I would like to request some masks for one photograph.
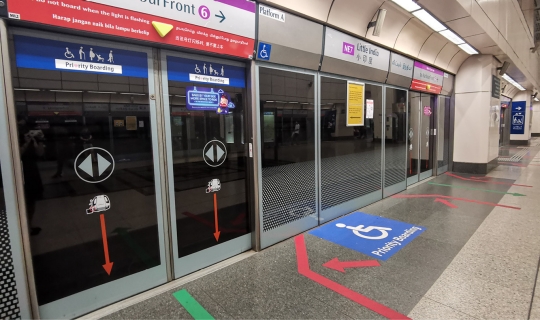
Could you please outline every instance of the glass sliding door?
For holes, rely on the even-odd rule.
[[[408,148],[407,167],[407,185],[410,185],[419,182],[420,151],[420,139],[421,107],[421,93],[409,91],[408,114],[408,128],[407,135],[408,143],[407,150]]]
[[[407,185],[407,153],[409,139],[407,129],[407,102],[408,94],[407,90],[400,89],[389,87],[385,87],[385,137],[384,170],[384,180],[383,197],[387,197],[406,189]]]
[[[152,50],[123,44],[23,30],[13,31],[11,39],[12,70],[17,116],[18,138],[20,153],[17,157],[22,164],[22,175],[16,178],[23,181],[28,230],[40,318],[73,318],[161,284],[167,280],[166,272],[159,168],[158,133],[155,101],[149,98],[154,94],[153,59]],[[100,56],[109,57],[108,61],[96,61]]]
[[[315,74],[311,72],[298,69],[276,69],[272,67],[258,66],[259,90],[259,119],[261,154],[261,177],[259,177],[262,191],[259,196],[261,200],[261,247],[266,247],[300,233],[318,225],[318,202],[316,188],[318,182],[316,167],[316,137],[319,125],[316,114],[315,102],[317,84]]]
[[[435,122],[435,115],[434,115],[436,103],[436,96],[425,94],[421,94],[420,102],[421,114],[420,129],[419,133],[420,137],[419,145],[420,155],[420,174],[419,179],[422,180],[433,176],[434,160],[434,151],[435,141],[433,137]]]
[[[439,96],[438,98],[439,100],[437,106],[436,119],[437,117],[437,126],[435,134],[435,137],[437,141],[437,175],[443,174],[448,170],[450,147],[450,107],[451,98],[447,96]]]
[[[180,277],[250,249],[251,241],[249,222],[247,182],[250,176],[247,171],[248,148],[244,141],[246,115],[248,108],[246,104],[246,69],[243,63],[196,55],[181,54],[162,51],[162,76],[165,110],[165,122],[168,159],[169,193],[170,197],[175,277]]]
[[[383,91],[381,86],[325,76],[320,76],[321,94],[321,134],[320,138],[321,184],[321,210],[320,221],[324,222],[374,202],[382,199],[382,174],[381,170],[382,150],[382,145],[384,137],[383,126],[384,113],[383,104]],[[347,110],[347,92],[353,90],[351,86],[364,91],[362,120],[360,125],[350,123],[350,110]]]

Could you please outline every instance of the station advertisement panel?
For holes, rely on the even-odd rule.
[[[28,22],[32,22],[67,28],[165,44],[244,58],[250,58],[253,54],[255,31],[255,3],[248,0],[191,0],[187,3],[169,0],[143,0],[137,1],[115,0],[17,0],[8,2],[9,18]]]
[[[444,72],[440,70],[431,67],[415,60],[414,64],[414,68],[413,79],[411,85],[411,90],[437,94],[441,94],[444,77]]]

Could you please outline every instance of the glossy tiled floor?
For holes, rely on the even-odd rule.
[[[374,260],[371,257],[308,234],[304,235],[311,270],[331,282],[360,294],[404,316],[415,319],[540,319],[540,289],[536,282],[540,250],[540,147],[533,147],[520,162],[503,163],[484,178],[464,174],[444,175],[420,184],[393,198],[388,198],[358,211],[425,227],[425,231],[387,261],[380,261],[380,267],[347,269],[344,273],[322,266],[334,258],[344,261]],[[360,304],[300,274],[297,262],[297,244],[294,237],[240,261],[165,292],[106,316],[107,319],[192,319],[190,315],[173,296],[174,292],[185,289],[215,318],[256,319],[383,319],[380,307]],[[450,205],[437,201],[436,194],[449,201]],[[403,196],[428,195],[427,197],[403,198]],[[518,152],[519,148],[512,148],[509,152]]]

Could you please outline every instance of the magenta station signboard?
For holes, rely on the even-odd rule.
[[[436,94],[440,94],[442,90],[443,81],[444,77],[444,72],[419,62],[415,60],[414,64],[414,68],[413,79],[411,85],[411,90],[424,92]]]

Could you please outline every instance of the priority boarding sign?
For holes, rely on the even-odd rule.
[[[426,230],[424,227],[414,225],[399,221],[389,219],[360,212],[356,212],[340,219],[331,222],[309,232],[310,234],[375,258],[385,261],[398,252]]]

